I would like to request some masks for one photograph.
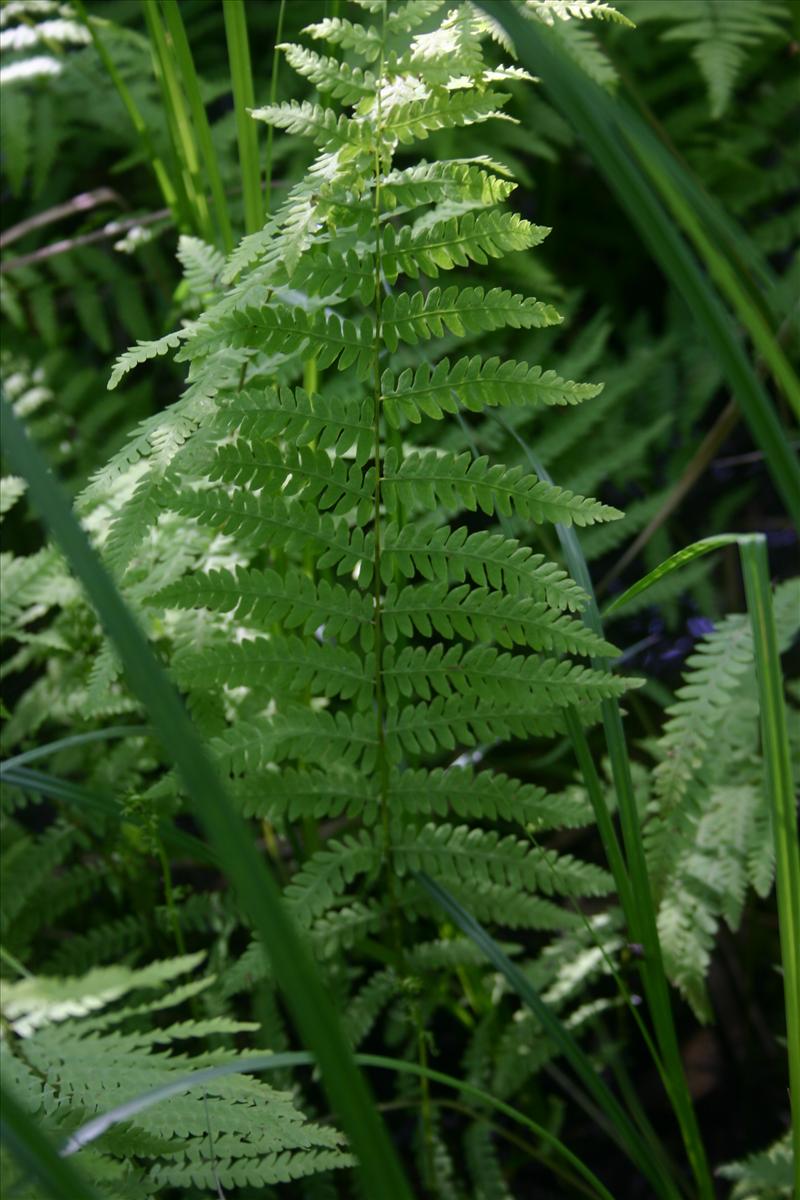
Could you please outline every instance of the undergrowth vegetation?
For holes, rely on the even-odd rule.
[[[3,549],[2,975],[3,1195],[24,1197],[381,1196],[497,1200],[528,1196],[788,1198],[800,1171],[800,875],[795,788],[800,744],[797,412],[797,145],[792,133],[797,14],[781,0],[460,0],[269,0],[6,1],[0,8],[5,230],[2,237]],[[66,487],[56,492],[35,446]]]

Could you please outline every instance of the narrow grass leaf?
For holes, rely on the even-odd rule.
[[[489,934],[447,890],[421,871],[416,876],[419,883],[504,976],[517,994],[532,1011],[547,1035],[575,1072],[589,1095],[594,1099],[610,1122],[615,1138],[631,1160],[648,1180],[658,1196],[674,1197],[679,1195],[672,1181],[660,1174],[659,1163],[654,1160],[647,1146],[613,1094],[608,1089],[591,1062],[563,1024],[541,999],[526,977]]]
[[[164,6],[164,16],[191,113],[193,124],[202,158],[202,166],[208,174],[222,249],[228,254],[233,247],[233,236],[225,193],[218,160],[195,66],[180,10],[180,5],[169,2]]]
[[[242,186],[244,201],[245,233],[253,233],[262,228],[264,217],[259,161],[257,124],[248,111],[256,105],[252,74],[245,4],[242,0],[223,0],[223,11],[234,100]]]
[[[27,1174],[29,1178],[44,1194],[57,1200],[100,1200],[99,1194],[90,1186],[77,1166],[61,1157],[30,1115],[24,1111],[4,1084],[0,1084],[0,1139]]]
[[[786,709],[771,594],[766,539],[763,534],[740,537],[740,551],[747,603],[753,634],[759,695],[766,792],[771,803],[776,857],[776,883],[787,1031],[795,1193],[800,1196],[800,846],[796,795],[793,782]]]
[[[712,551],[725,546],[739,542],[739,534],[720,534],[695,542],[672,555],[643,577],[605,607],[603,615],[606,616],[622,608],[633,599],[640,595],[665,576]]]

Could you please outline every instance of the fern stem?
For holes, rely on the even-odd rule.
[[[382,667],[383,640],[382,617],[381,540],[381,484],[382,464],[380,419],[381,409],[381,383],[380,354],[382,346],[382,269],[381,188],[382,166],[381,142],[386,6],[384,2],[382,13],[380,66],[376,87],[376,123],[374,139],[374,170],[375,180],[373,214],[375,238],[375,306],[373,359],[374,443],[374,470],[375,474],[373,526],[374,542],[374,564],[373,587],[374,610],[375,698],[377,756],[384,863],[386,869],[392,912],[396,911],[390,859],[391,855],[388,794],[389,790],[389,775],[385,741],[385,697]]]
[[[171,870],[169,860],[163,845],[159,839],[157,843],[157,851],[162,870],[162,878],[165,902],[173,931],[179,955],[186,955],[186,947],[179,916],[175,903]]]
[[[431,1187],[435,1185],[434,1167],[433,1122],[429,1079],[426,1074],[421,1074],[421,1095],[420,1120],[422,1129],[424,1174],[426,1185]],[[423,1073],[428,1069],[428,1052],[427,1037],[420,1004],[416,1003],[415,1008],[417,1031],[418,1060]]]

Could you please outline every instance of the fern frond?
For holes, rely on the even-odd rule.
[[[367,772],[374,765],[377,743],[374,725],[364,714],[354,714],[352,718],[342,711],[333,715],[325,710],[287,704],[282,711],[269,718],[247,722],[242,721],[229,728],[212,743],[213,750],[225,769],[236,775],[262,770],[272,764],[294,757],[315,764],[355,766],[360,764]]]
[[[197,237],[181,235],[178,244],[177,256],[183,268],[184,278],[191,291],[199,297],[216,290],[225,266],[225,257],[215,248]]]
[[[371,484],[374,467],[364,471],[356,464],[340,458],[332,458],[328,452],[308,445],[302,445],[282,450],[272,442],[239,438],[231,445],[222,445],[210,467],[210,478],[220,482],[261,489],[268,495],[302,496],[304,502],[316,502],[322,510],[329,509],[339,515],[354,511],[359,522],[366,520],[372,498]]]
[[[246,308],[236,309],[218,322],[208,324],[202,333],[196,333],[189,345],[189,352],[194,355],[206,353],[222,345],[248,346],[266,353],[289,355],[309,350],[317,360],[320,370],[336,363],[341,372],[354,365],[359,380],[369,376],[374,335],[372,323],[366,316],[357,324],[334,313],[310,313],[303,309],[273,304],[258,309]]]
[[[391,585],[387,589],[384,610],[387,641],[391,644],[400,636],[412,637],[415,629],[427,638],[437,633],[449,639],[457,636],[469,641],[494,641],[506,648],[524,644],[535,650],[556,653],[573,653],[598,656],[618,653],[613,647],[580,622],[566,615],[553,612],[547,605],[524,596],[507,595],[464,584],[450,590],[443,584],[431,583],[401,588]]]
[[[9,475],[0,478],[0,517],[4,516],[15,505],[17,501],[24,493],[27,487],[26,481],[19,477]]]
[[[423,161],[407,168],[394,170],[382,178],[382,199],[390,211],[400,206],[406,210],[424,204],[439,204],[446,201],[467,205],[489,206],[502,203],[516,187],[515,182],[495,175],[491,160],[484,156],[469,160],[447,160],[436,162]]]
[[[188,688],[233,687],[244,686],[264,690],[268,695],[301,694],[308,688],[314,694],[355,700],[361,708],[369,703],[374,666],[369,657],[363,660],[353,652],[338,646],[295,638],[259,637],[215,646],[202,650],[185,649],[177,654],[174,661],[174,670],[181,685]]]
[[[457,643],[447,648],[438,643],[429,648],[408,646],[396,654],[390,646],[384,655],[383,668],[389,702],[395,704],[400,696],[409,697],[415,694],[427,700],[433,695],[476,694],[495,699],[500,706],[510,697],[534,703],[537,712],[572,705],[589,704],[621,694],[630,689],[631,681],[571,662],[502,653],[490,646],[479,646],[466,650]]]
[[[717,1168],[717,1174],[726,1179],[735,1181],[730,1200],[790,1200],[794,1188],[793,1175],[794,1159],[790,1132],[764,1150],[733,1163],[729,1163]]]
[[[498,884],[540,892],[546,895],[605,895],[614,887],[609,874],[597,866],[555,852],[537,849],[511,835],[504,837],[495,832],[461,826],[427,824],[421,828],[396,828],[392,839],[399,873],[424,871],[446,883],[450,878],[471,886]]]
[[[388,13],[386,18],[387,30],[392,34],[408,33],[432,16],[442,7],[443,0],[407,0],[402,6]]]
[[[364,123],[342,115],[337,115],[334,109],[321,107],[308,101],[288,101],[277,104],[272,104],[249,110],[252,117],[289,133],[308,138],[328,151],[361,145],[367,146],[371,135],[370,127]]]
[[[561,318],[553,306],[532,298],[525,298],[498,287],[485,292],[482,287],[457,288],[451,287],[442,291],[437,285],[426,294],[419,292],[388,296],[384,303],[382,313],[382,332],[389,350],[396,350],[400,340],[415,346],[421,340],[444,336],[447,331],[463,337],[469,332],[478,333],[493,331],[499,328],[538,328],[560,323]]]
[[[358,635],[365,649],[369,649],[372,643],[370,634],[372,611],[370,599],[336,584],[331,585],[322,579],[317,585],[303,575],[281,576],[272,570],[238,568],[234,573],[226,569],[210,570],[204,575],[189,576],[167,587],[155,596],[155,602],[165,607],[188,608],[204,607],[217,612],[234,612],[238,621],[266,629],[279,622],[289,629],[302,627],[305,634],[313,633],[323,625],[328,636],[347,641]]]
[[[415,371],[408,368],[398,376],[387,370],[382,377],[382,401],[387,420],[397,428],[402,418],[418,424],[424,415],[438,420],[446,413],[457,413],[460,407],[472,412],[495,406],[564,406],[578,404],[599,394],[603,386],[561,379],[554,371],[512,360],[503,361],[494,357],[486,360],[476,356],[460,359],[451,367],[449,359],[445,358],[433,366],[423,362]]]
[[[365,97],[370,97],[375,93],[376,79],[374,74],[357,67],[352,67],[336,58],[323,56],[297,44],[282,43],[278,47],[284,54],[288,63],[297,73],[306,78],[321,92],[341,101],[346,104],[354,104]]]
[[[489,211],[476,213],[470,212],[439,221],[420,230],[405,224],[396,234],[393,226],[387,225],[383,231],[381,252],[384,275],[393,284],[401,273],[414,278],[422,274],[432,278],[438,277],[439,271],[468,266],[470,262],[487,263],[490,258],[499,258],[510,252],[526,250],[542,243],[550,231],[548,227],[536,226],[513,213]]]
[[[357,875],[368,874],[378,869],[381,855],[371,836],[363,831],[358,837],[350,836],[340,840],[332,840],[308,859],[286,888],[285,897],[295,919],[302,925],[309,925],[313,919],[322,915],[330,906],[333,900],[342,894]]]
[[[664,40],[689,43],[692,47],[691,53],[705,80],[711,105],[711,115],[717,120],[728,108],[738,78],[751,52],[760,42],[786,36],[787,11],[785,6],[775,0],[739,0],[734,4],[719,4],[711,0],[684,0],[678,9],[666,0],[656,0],[656,3],[635,6],[634,15],[637,21],[653,20],[669,22],[669,27],[662,36]]]
[[[428,511],[440,505],[454,512],[466,508],[471,511],[481,510],[488,515],[498,512],[509,516],[513,513],[538,523],[553,522],[579,526],[620,518],[622,514],[617,509],[572,493],[540,480],[535,475],[525,474],[521,467],[507,468],[499,464],[490,465],[488,457],[473,459],[470,454],[457,455],[433,450],[408,452],[400,463],[394,450],[390,447],[386,454],[382,492],[389,512],[394,514],[401,505],[410,508],[416,506]]]
[[[298,446],[313,444],[318,451],[331,451],[338,459],[354,448],[356,465],[362,465],[369,456],[374,438],[373,399],[326,398],[316,393],[309,395],[302,389],[282,388],[264,388],[256,394],[246,391],[239,393],[232,402],[220,408],[215,422],[227,432],[239,431],[243,437],[264,443],[278,434],[288,443]]]
[[[635,24],[626,15],[604,0],[524,0],[524,10],[546,23],[551,25],[557,20],[563,21],[596,19],[609,21],[633,28]]]
[[[510,94],[487,91],[482,93],[469,90],[454,92],[444,89],[435,91],[425,99],[390,106],[383,127],[385,135],[401,144],[410,144],[416,141],[425,140],[434,132],[439,130],[466,126],[500,117],[511,119],[502,113],[502,108],[511,99]]]
[[[358,23],[352,22],[345,18],[334,17],[324,19],[305,27],[302,32],[317,40],[323,40],[332,45],[339,46],[344,50],[352,51],[370,63],[380,56],[381,38],[378,29],[373,26],[365,27]]]
[[[156,357],[161,356],[177,348],[181,341],[187,338],[191,333],[190,327],[168,333],[157,340],[147,341],[140,341],[132,348],[126,351],[117,358],[107,385],[108,390],[114,390],[125,375],[137,366]]]
[[[529,597],[546,602],[556,610],[582,611],[587,601],[586,593],[558,567],[516,540],[488,530],[471,533],[463,526],[454,529],[427,522],[416,525],[390,523],[385,527],[382,566],[385,582],[390,583],[398,570],[405,578],[412,578],[416,571],[427,580],[460,584],[468,578],[480,587],[487,587],[513,595],[524,593]]]
[[[406,814],[447,817],[454,814],[463,819],[505,820],[541,831],[559,826],[578,827],[591,823],[591,809],[584,797],[550,796],[538,786],[524,784],[503,774],[491,771],[475,772],[471,767],[455,766],[446,769],[424,770],[407,770],[390,777],[391,809],[401,817]]]

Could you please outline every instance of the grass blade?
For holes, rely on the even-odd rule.
[[[280,0],[271,71],[269,101],[270,105],[275,105],[277,98],[277,93],[280,59],[279,47],[282,42],[283,28],[286,0]],[[267,130],[265,180],[266,210],[268,216],[271,210],[272,170],[274,127],[269,123]]]
[[[82,0],[74,0],[76,11],[89,32],[96,50],[117,91],[118,95],[145,150],[147,158],[154,172],[165,203],[172,212],[176,222],[185,221],[188,216],[185,206],[185,197],[179,197],[161,160],[155,153],[151,144],[146,124],[132,96],[99,34],[97,18],[89,17]]]
[[[514,43],[521,63],[539,76],[568,121],[584,143],[667,278],[683,296],[697,322],[704,328],[755,441],[764,454],[773,480],[794,523],[800,527],[800,469],[768,395],[743,350],[735,328],[715,289],[711,286],[656,191],[657,183],[648,175],[643,162],[652,163],[646,126],[634,111],[619,98],[614,98],[587,77],[559,46],[543,22],[525,20],[513,6],[501,0],[478,0],[481,7],[504,27]],[[631,155],[630,146],[637,146],[637,156]]]
[[[153,728],[179,772],[210,841],[237,890],[242,907],[252,922],[303,1042],[313,1052],[333,1108],[349,1138],[367,1194],[394,1200],[411,1200],[410,1193],[383,1124],[342,1032],[339,1020],[306,945],[285,910],[276,881],[259,856],[243,821],[239,818],[176,692],[168,681],[146,639],[72,513],[68,499],[51,475],[8,403],[0,404],[4,450],[13,469],[28,481],[30,498],[86,591],[118,653],[130,685],[147,710]]]
[[[168,1],[164,8],[164,16],[191,113],[193,123],[202,156],[203,164],[208,175],[222,248],[227,254],[233,249],[233,236],[223,183],[216,152],[195,66],[178,3]]]
[[[16,787],[25,792],[38,794],[61,803],[119,822],[122,816],[121,806],[112,799],[101,794],[92,792],[74,783],[23,766],[9,768],[2,773],[0,780],[5,786]],[[221,864],[211,848],[199,839],[176,828],[169,821],[159,820],[156,825],[158,836],[166,848],[175,853],[182,854],[197,862],[220,868]]]
[[[776,860],[776,883],[786,1016],[794,1166],[795,1193],[800,1196],[800,846],[798,838],[797,805],[793,783],[786,711],[771,594],[766,539],[763,534],[742,536],[739,540],[747,603],[753,634],[759,697],[766,790],[772,807]]]
[[[713,1200],[714,1188],[683,1067],[664,969],[653,901],[646,864],[638,807],[634,791],[620,706],[616,700],[607,700],[601,706],[603,727],[617,796],[625,856],[623,871],[612,825],[605,813],[599,826],[625,915],[630,938],[644,946],[644,956],[639,965],[646,999],[663,1065],[662,1078],[680,1127],[687,1155],[703,1200]],[[588,566],[575,529],[556,522],[555,526],[568,570],[589,596],[589,602],[582,615],[585,624],[602,637],[603,627]],[[542,480],[552,483],[550,475],[527,444],[507,423],[499,413],[492,413],[494,417],[519,444],[530,466]],[[594,809],[598,811],[603,808],[602,796],[598,793],[596,769],[588,770],[583,747],[578,741],[575,747]]]
[[[489,934],[458,902],[447,890],[424,873],[416,873],[418,882],[504,976],[517,994],[532,1011],[553,1043],[573,1069],[586,1090],[610,1121],[617,1141],[659,1196],[675,1197],[679,1195],[671,1181],[660,1173],[658,1163],[653,1161],[648,1149],[628,1116],[602,1080],[592,1063],[562,1023],[543,1002],[526,977]]]
[[[606,616],[623,607],[631,600],[645,591],[655,583],[673,571],[716,549],[739,542],[741,535],[731,534],[719,534],[693,543],[672,555],[613,600],[604,610],[603,616]]]
[[[175,155],[181,172],[188,201],[193,214],[195,228],[208,241],[213,243],[214,238],[192,126],[186,108],[183,92],[175,68],[173,55],[168,45],[157,0],[144,0],[144,13],[150,38],[155,70],[160,86]]]
[[[19,767],[44,757],[48,757],[63,750],[98,741],[120,738],[142,736],[151,736],[152,732],[148,726],[142,725],[113,726],[80,734],[68,736],[31,749],[6,759],[0,765],[0,777],[13,767]]]
[[[244,0],[223,0],[223,11],[234,99],[244,205],[245,231],[249,234],[262,229],[264,214],[259,161],[257,124],[248,111],[255,106],[255,99]]]
[[[30,1116],[21,1107],[5,1085],[0,1084],[0,1138],[33,1182],[54,1200],[101,1200],[98,1194],[85,1180],[82,1173],[73,1163],[61,1157]]]

